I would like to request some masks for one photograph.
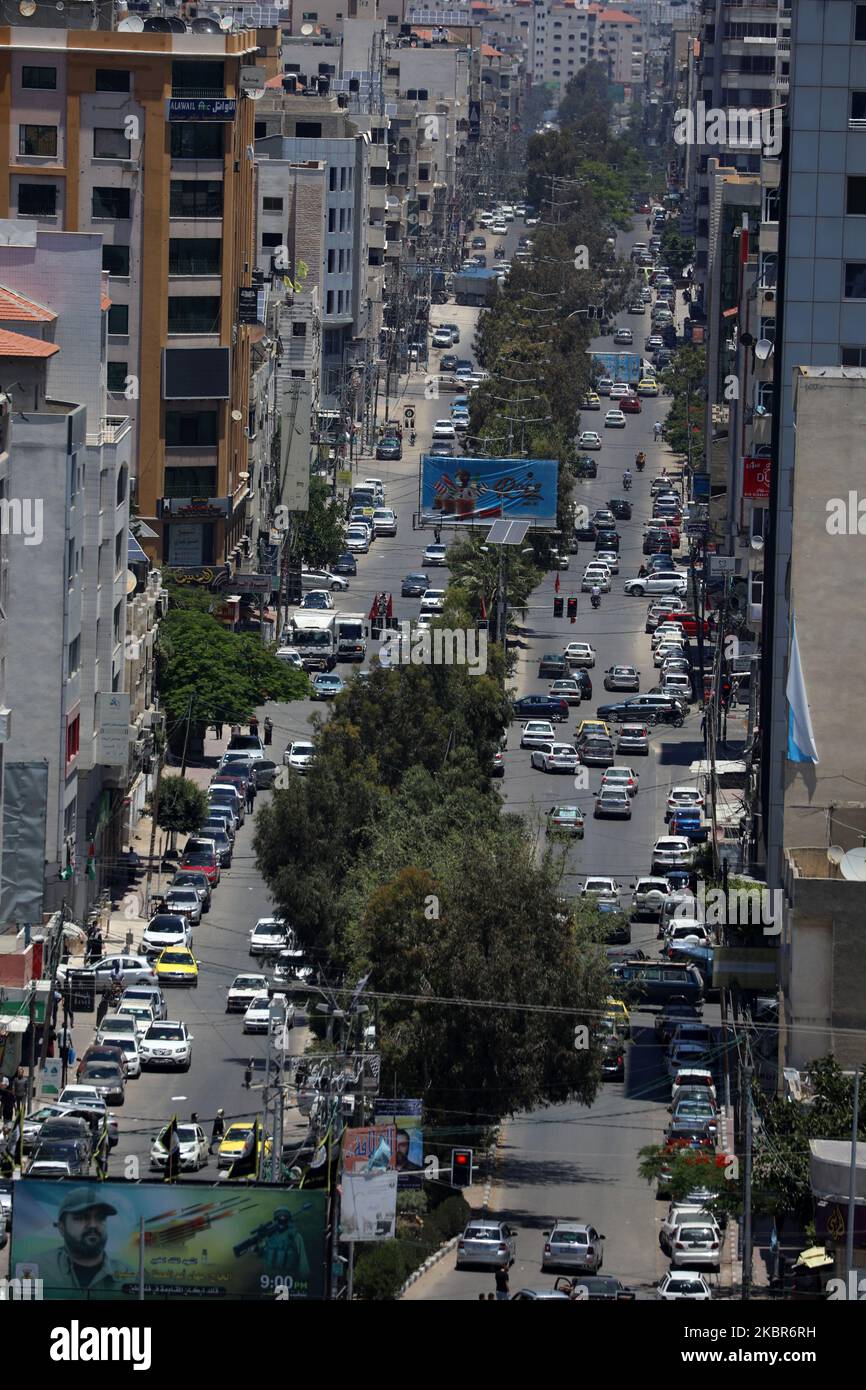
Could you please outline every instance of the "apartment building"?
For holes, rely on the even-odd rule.
[[[9,609],[6,679],[9,705],[18,712],[6,748],[7,807],[16,804],[17,831],[5,851],[17,866],[5,876],[16,901],[3,905],[6,921],[22,909],[22,896],[52,911],[64,899],[80,915],[120,850],[130,750],[125,638],[132,428],[130,418],[111,414],[106,386],[108,294],[99,234],[38,231],[25,223],[5,222],[0,250],[0,325],[0,346],[5,380],[14,381],[8,475],[9,497],[30,501],[38,526],[15,538],[8,571]],[[33,613],[53,615],[50,622],[33,622]]]
[[[108,323],[108,388],[114,411],[131,417],[135,438],[134,497],[154,536],[145,543],[153,557],[173,566],[194,568],[222,562],[244,533],[251,328],[239,320],[238,289],[250,284],[254,197],[252,148],[254,104],[240,90],[240,68],[254,63],[258,41],[253,31],[211,34],[39,31],[13,26],[0,37],[2,121],[8,132],[8,157],[0,182],[0,214],[26,220],[36,228],[100,233],[104,266],[111,278]],[[209,501],[197,517],[182,514],[191,496]]]
[[[533,6],[529,43],[529,69],[534,86],[545,85],[557,99],[561,97],[569,80],[588,62],[598,62],[606,69],[609,81],[630,91],[642,89],[644,78],[644,31],[641,15],[611,6],[584,4],[551,3],[547,0],[536,0]]]

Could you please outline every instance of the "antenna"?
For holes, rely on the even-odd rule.
[[[843,878],[852,881],[866,881],[866,848],[851,849],[842,856],[839,867]]]

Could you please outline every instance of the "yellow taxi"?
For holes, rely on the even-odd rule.
[[[659,387],[657,381],[651,378],[640,379],[637,389],[638,396],[653,397],[659,396]]]
[[[254,1128],[254,1121],[241,1121],[230,1124],[218,1148],[217,1157],[219,1169],[228,1169],[238,1160],[243,1157],[249,1148]],[[265,1144],[265,1157],[270,1154],[272,1147],[272,1140],[268,1138]]]
[[[589,391],[586,396],[581,405],[581,410],[601,410],[601,401],[597,392],[593,391]]]
[[[159,983],[186,985],[196,987],[198,982],[198,962],[187,947],[166,947],[160,954],[156,961],[155,970]]]
[[[609,996],[606,1001],[606,1011],[603,1019],[612,1023],[616,1031],[625,1038],[630,1037],[630,1013],[625,1003],[621,1000]]]
[[[610,729],[607,723],[601,720],[593,719],[581,720],[576,729],[575,738],[577,740],[594,735],[599,736],[610,737]]]

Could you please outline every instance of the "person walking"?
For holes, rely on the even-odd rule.
[[[213,1121],[211,1137],[209,1147],[209,1153],[213,1153],[214,1147],[219,1145],[223,1138],[225,1133],[225,1127],[224,1110],[219,1108]]]
[[[253,715],[249,722],[249,734],[252,736],[258,736],[259,732],[259,724],[257,716]]]
[[[264,745],[271,745],[273,737],[273,722],[269,717],[265,717],[264,722]]]
[[[251,1058],[246,1067],[244,1073],[244,1086],[247,1090],[251,1089],[254,1064],[254,1059]]]
[[[497,1271],[495,1277],[496,1301],[507,1301],[509,1298],[509,1276],[508,1265],[504,1263]]]
[[[13,1089],[9,1078],[4,1075],[0,1080],[0,1116],[4,1125],[10,1124],[14,1118],[15,1110],[15,1102]]]
[[[223,721],[219,721],[214,725],[215,731],[215,736],[217,740],[222,740],[223,736]]]
[[[254,781],[250,780],[247,785],[246,790],[246,807],[248,814],[253,812],[256,794],[256,789]]]
[[[13,1079],[12,1088],[16,1111],[21,1106],[26,1105],[28,1097],[28,1080],[25,1074],[25,1070],[23,1066],[19,1066]]]

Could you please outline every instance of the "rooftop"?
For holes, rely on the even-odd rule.
[[[19,359],[30,358],[46,359],[61,351],[56,344],[6,330],[0,328],[0,358],[15,358]]]
[[[44,323],[56,321],[57,314],[42,305],[21,295],[13,290],[0,286],[0,322],[10,322],[15,321],[35,323]]]

